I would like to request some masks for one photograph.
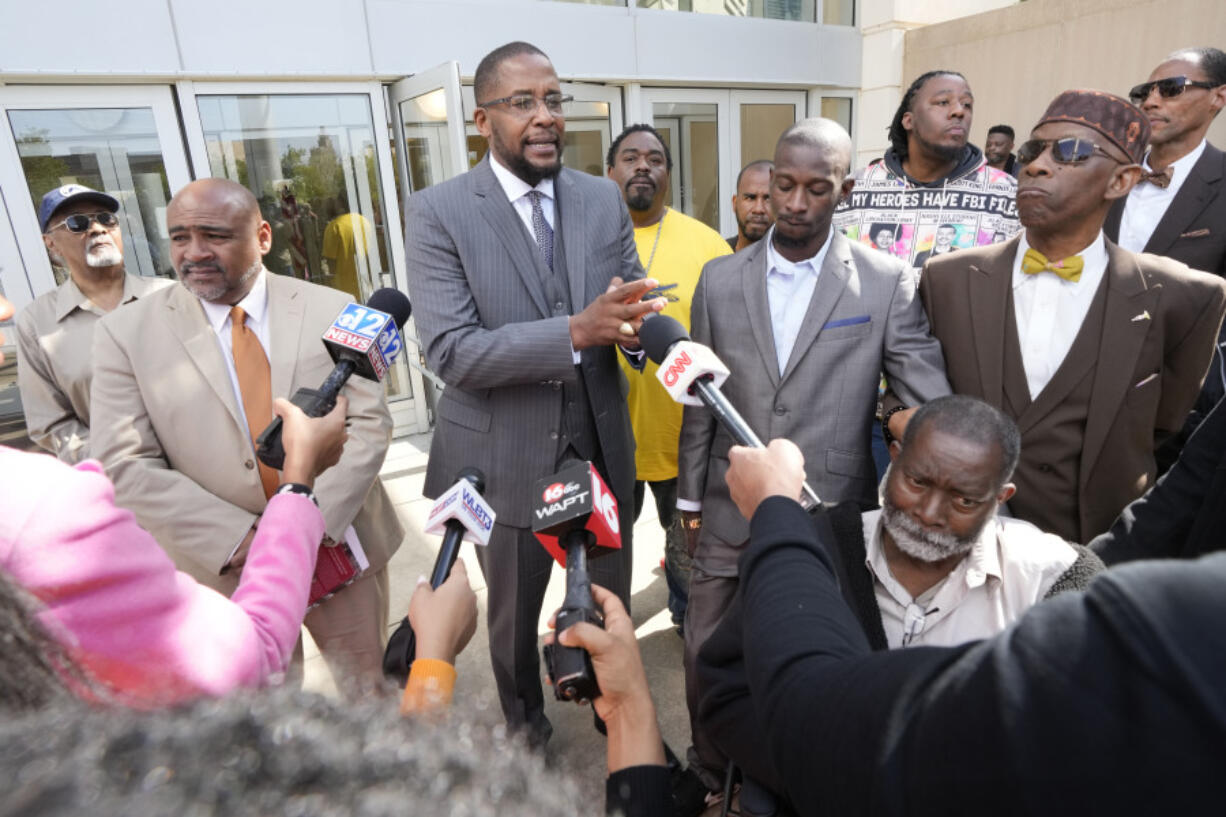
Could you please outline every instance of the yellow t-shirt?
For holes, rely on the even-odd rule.
[[[663,312],[681,322],[689,330],[692,297],[704,265],[711,259],[731,253],[729,245],[717,232],[698,220],[668,207],[661,223],[634,230],[640,260],[649,277],[659,281],[661,286],[646,297],[664,296],[668,302]],[[675,478],[678,473],[678,446],[683,407],[671,399],[656,377],[657,365],[649,360],[643,373],[635,372],[622,357],[621,362],[629,381],[628,408],[636,439],[636,468],[638,480],[655,481]],[[658,245],[651,266],[647,269],[659,225],[660,229]]]

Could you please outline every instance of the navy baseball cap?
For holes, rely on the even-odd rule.
[[[105,193],[94,190],[79,184],[68,184],[54,189],[44,195],[39,208],[39,218],[41,230],[46,233],[50,221],[56,211],[66,204],[78,201],[90,201],[99,204],[112,213],[116,212],[119,208],[119,200]]]

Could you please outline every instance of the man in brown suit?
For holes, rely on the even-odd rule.
[[[1102,227],[1109,208],[1136,184],[1150,126],[1142,113],[1122,98],[1096,91],[1067,91],[1056,98],[1017,154],[1024,165],[1019,175],[1017,204],[1024,231],[1014,240],[933,259],[922,271],[920,290],[934,336],[941,340],[949,379],[955,393],[975,395],[1000,408],[1016,420],[1023,435],[1021,458],[1015,476],[1017,493],[1010,503],[1012,513],[1070,541],[1085,542],[1107,529],[1122,508],[1145,491],[1155,478],[1155,444],[1180,428],[1200,389],[1226,305],[1226,282],[1170,260],[1128,252],[1102,237]]]

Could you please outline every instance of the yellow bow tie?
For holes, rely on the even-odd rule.
[[[1079,282],[1084,265],[1084,261],[1081,256],[1073,256],[1054,262],[1048,260],[1044,255],[1033,248],[1028,248],[1025,253],[1022,264],[1022,269],[1024,273],[1032,275],[1045,271],[1049,271],[1066,280],[1074,283]]]

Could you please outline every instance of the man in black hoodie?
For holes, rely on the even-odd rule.
[[[1010,174],[988,166],[980,149],[967,141],[972,121],[973,95],[964,77],[954,71],[927,72],[911,84],[898,107],[889,131],[891,146],[883,157],[857,173],[854,191],[837,208],[833,223],[850,238],[873,246],[872,225],[897,224],[894,252],[918,268],[932,254],[938,238],[945,240],[953,229],[952,242],[946,241],[936,253],[993,243],[996,232],[1011,237],[1020,229],[1015,203],[1016,182]]]

